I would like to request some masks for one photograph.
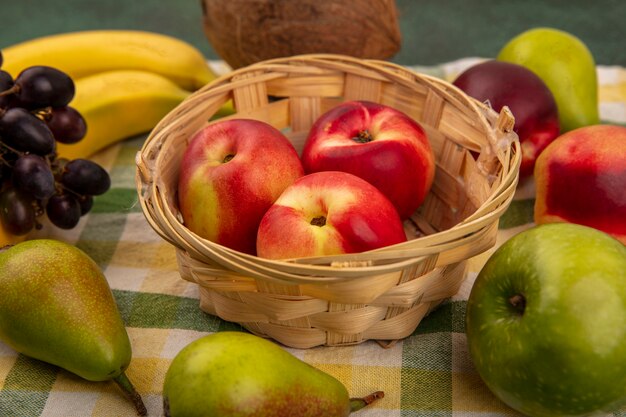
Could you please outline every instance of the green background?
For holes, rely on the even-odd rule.
[[[565,30],[581,38],[592,52],[598,64],[626,66],[626,2],[622,0],[571,1],[557,0],[500,1],[471,0],[397,0],[401,30],[403,38],[402,49],[391,61],[406,65],[433,65],[469,56],[494,57],[507,40],[526,29],[537,26],[548,26]],[[68,0],[58,1],[24,0],[14,1],[2,0],[0,31],[0,48],[35,37],[76,30],[111,28],[151,30],[175,36],[194,44],[209,58],[218,58],[204,36],[202,29],[200,0],[141,0],[137,1],[107,0]]]

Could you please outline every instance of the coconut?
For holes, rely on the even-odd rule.
[[[389,59],[400,49],[401,39],[395,0],[202,0],[204,33],[217,54],[234,69],[267,59],[310,53],[332,53],[371,59]]]

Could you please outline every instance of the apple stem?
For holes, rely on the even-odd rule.
[[[355,142],[360,143],[367,143],[372,141],[373,137],[368,130],[360,130],[357,135],[352,138]]]
[[[523,315],[526,307],[526,300],[523,294],[515,294],[515,295],[511,296],[508,301],[514,309],[519,315]]]
[[[233,154],[229,154],[224,157],[222,162],[225,163],[226,163],[233,159],[236,156]]]
[[[137,392],[129,378],[123,372],[112,380],[119,386],[129,399],[134,405],[139,416],[147,416],[147,410],[139,393]]]
[[[375,401],[384,397],[384,391],[377,391],[373,393],[366,396],[362,398],[351,398],[350,403],[351,413],[359,410],[367,406]]]

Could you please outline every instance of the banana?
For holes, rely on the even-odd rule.
[[[25,68],[35,65],[45,65],[54,67],[66,73],[75,80],[100,72],[123,69],[134,69],[155,72],[170,79],[184,89],[195,91],[217,77],[199,50],[182,40],[166,35],[151,32],[130,30],[88,30],[40,37],[10,46],[2,50],[4,57],[3,69],[15,77]]]
[[[150,131],[166,114],[191,94],[163,76],[150,72],[138,70],[114,70],[100,73],[75,80],[76,93],[69,105],[81,113],[87,124],[86,136],[79,142],[72,144],[57,143],[58,156],[70,159],[87,158],[108,146],[127,138]]]

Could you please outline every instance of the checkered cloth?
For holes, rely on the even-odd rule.
[[[174,248],[159,238],[146,222],[137,201],[134,179],[135,169],[134,158],[145,136],[115,145],[92,158],[110,170],[113,189],[96,199],[92,212],[82,219],[78,227],[69,231],[45,229],[43,235],[75,244],[93,258],[104,271],[126,324],[133,348],[133,358],[127,373],[144,399],[150,416],[162,416],[162,388],[165,374],[172,359],[187,344],[209,333],[227,330],[243,330],[239,326],[204,313],[198,308],[198,287],[181,279],[177,270]],[[426,416],[483,416],[518,415],[494,397],[482,382],[469,360],[464,329],[464,315],[467,297],[477,273],[493,250],[472,259],[469,274],[459,293],[425,318],[411,336],[384,350],[375,341],[349,347],[322,347],[305,350],[287,349],[295,356],[338,378],[353,396],[362,396],[378,390],[385,391],[385,398],[355,414],[364,417]],[[0,342],[0,417],[29,417],[134,416],[134,409],[113,382],[88,382],[68,372],[19,354]],[[601,115],[605,122],[626,124],[626,68],[599,67]],[[533,183],[520,184],[516,199],[501,221],[498,244],[532,225]],[[433,74],[451,80],[462,70],[480,59],[470,58],[435,67],[412,67],[417,71]],[[626,409],[613,415],[626,416]]]

